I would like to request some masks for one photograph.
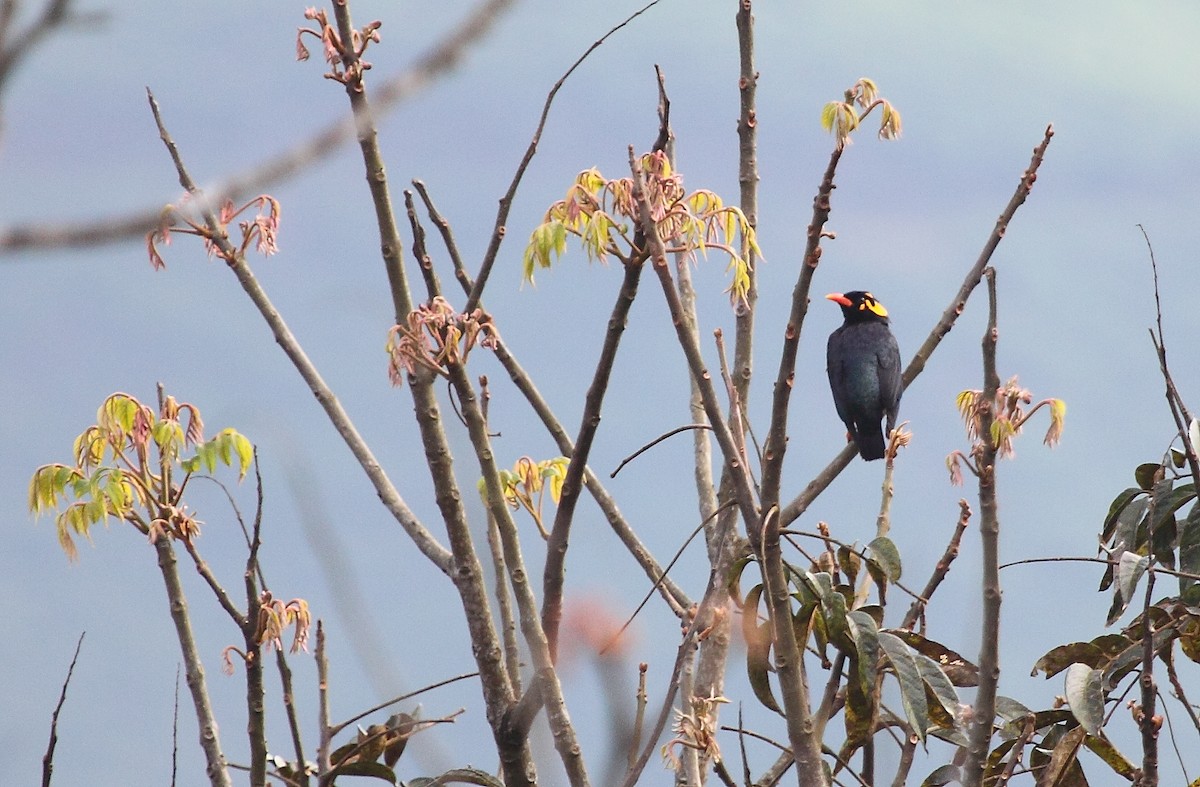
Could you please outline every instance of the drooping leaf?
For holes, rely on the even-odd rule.
[[[900,638],[886,632],[880,632],[878,639],[881,648],[886,655],[896,674],[907,719],[914,733],[924,742],[930,727],[925,691],[925,685],[921,678],[914,654]]]
[[[1139,767],[1118,751],[1111,741],[1106,738],[1099,736],[1088,735],[1083,744],[1110,767],[1114,773],[1132,782]]]
[[[382,763],[370,761],[357,761],[336,765],[330,772],[330,777],[347,776],[360,776],[371,777],[385,781],[393,785],[397,784],[397,779],[393,770]]]
[[[1136,499],[1145,495],[1145,490],[1138,488],[1127,488],[1116,497],[1112,502],[1102,528],[1101,540],[1106,543],[1111,539],[1118,523],[1118,519],[1124,510]],[[1136,518],[1140,519],[1140,515]]]
[[[888,629],[887,631],[903,640],[913,650],[933,660],[955,687],[977,687],[979,674],[978,667],[955,651],[940,643],[926,638],[918,633],[902,629]]]
[[[952,764],[947,764],[939,767],[929,774],[921,783],[921,787],[943,787],[950,784],[960,784],[963,777],[959,766]]]
[[[758,624],[758,606],[764,587],[761,583],[756,585],[747,593],[745,603],[742,610],[742,629],[747,648],[747,673],[754,695],[765,707],[778,713],[783,713],[773,695],[769,680],[770,664],[770,651],[772,643],[771,623]]]
[[[874,619],[860,611],[852,611],[848,618],[848,625],[856,647],[848,656],[849,668],[845,673],[846,685],[845,725],[846,733],[846,742],[842,749],[843,755],[852,755],[870,736],[876,725],[877,710],[876,682],[878,653],[877,629]]]
[[[1193,505],[1184,522],[1179,534],[1179,571],[1188,574],[1200,574],[1200,501]],[[1185,594],[1196,581],[1189,578],[1179,577],[1180,595]]]
[[[432,787],[455,783],[472,784],[481,787],[504,787],[503,783],[489,773],[472,768],[461,768],[448,771],[434,778],[426,777],[418,777],[405,782],[410,787]]]
[[[847,545],[843,545],[838,548],[836,553],[838,561],[839,567],[847,577],[850,585],[855,584],[862,562],[861,558],[854,549]]]
[[[893,541],[886,537],[879,537],[874,539],[867,545],[873,559],[883,567],[889,580],[895,582],[902,578],[902,565],[899,551]]]
[[[1106,625],[1110,625],[1122,615],[1133,597],[1137,584],[1151,562],[1149,557],[1127,551],[1122,553],[1117,565],[1117,579],[1113,601],[1108,614]]]
[[[1073,729],[1062,736],[1055,745],[1048,762],[1039,777],[1039,785],[1050,787],[1066,787],[1080,783],[1075,773],[1082,773],[1077,759],[1079,750],[1086,735],[1085,729],[1081,726]],[[1084,779],[1083,784],[1088,783]]]
[[[1104,719],[1103,671],[1081,663],[1072,665],[1066,671],[1064,693],[1073,716],[1089,734],[1099,735]],[[1081,736],[1075,748],[1083,741]]]

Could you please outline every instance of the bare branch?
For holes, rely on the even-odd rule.
[[[996,348],[998,336],[995,269],[985,268],[989,299],[989,319],[982,342],[983,366],[983,383],[980,401],[979,495],[980,499],[980,529],[982,544],[982,638],[979,662],[979,685],[974,706],[974,720],[968,732],[967,760],[963,767],[964,787],[978,787],[982,783],[994,723],[996,694],[1000,675],[999,658],[999,638],[1001,595],[999,575],[999,520],[995,476],[997,447],[990,435],[994,418],[994,402],[1000,383],[996,366]]]
[[[66,699],[67,690],[75,668],[84,637],[87,632],[82,632],[79,638],[66,676],[61,689],[60,696],[52,715],[49,742],[42,761],[42,787],[50,787],[53,768],[53,758],[58,739],[57,734],[57,727],[59,716]]]
[[[695,423],[674,428],[659,436],[639,448],[635,452],[624,458],[610,474],[610,478],[614,478],[626,465],[653,447],[676,435],[686,431],[699,430],[712,430],[711,426],[706,423]]]

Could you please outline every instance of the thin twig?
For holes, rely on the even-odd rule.
[[[1164,649],[1163,658],[1166,664],[1168,678],[1175,693],[1176,698],[1184,708],[1198,733],[1200,733],[1200,719],[1197,715],[1195,709],[1189,701],[1177,674],[1174,664],[1174,649]]]
[[[433,683],[416,690],[406,693],[371,707],[337,724],[331,726],[330,731],[331,735],[336,735],[349,726],[372,714],[396,704],[444,686],[478,676],[479,672],[471,672],[462,674]]]
[[[78,640],[68,671],[61,688],[60,696],[52,715],[49,741],[48,746],[42,761],[42,787],[49,787],[53,770],[53,758],[58,739],[57,734],[57,727],[59,716],[66,699],[67,690],[71,679],[86,632],[82,632]]]
[[[558,92],[575,70],[598,48],[610,37],[661,1],[653,0],[630,15],[593,43],[567,70],[552,87],[547,96],[539,121],[532,138],[519,164],[507,191],[500,200],[493,233],[463,311],[469,313],[478,305],[505,235],[507,218],[515,195],[526,170],[535,155],[550,112],[551,106]]]
[[[695,646],[697,637],[704,631],[711,627],[715,609],[714,601],[719,597],[720,588],[724,585],[725,578],[715,571],[711,571],[705,593],[699,604],[678,648],[667,690],[654,725],[641,752],[630,767],[622,782],[622,787],[632,787],[637,784],[658,743],[672,710],[679,687],[679,681],[686,661],[690,658]],[[723,531],[723,537],[728,538],[732,533],[732,527]]]
[[[1008,784],[1021,760],[1023,749],[1031,739],[1035,731],[1036,719],[1035,715],[1031,713],[1026,716],[1024,726],[1022,731],[1010,749],[1007,762],[1003,771],[991,783],[990,787],[1003,787]]]
[[[275,648],[276,662],[281,681],[282,699],[288,724],[294,753],[298,769],[296,782],[299,787],[308,787],[309,782],[307,771],[305,767],[305,757],[296,707],[292,681],[292,674],[283,648]]]
[[[708,519],[700,523],[685,540],[664,569],[664,574],[647,593],[626,621],[613,635],[599,652],[602,656],[613,647],[652,597],[658,585],[666,576],[682,556],[684,552],[694,538],[706,529],[707,525],[724,510],[731,508],[736,504],[732,501],[728,501],[710,515]]]
[[[575,510],[582,488],[582,480],[594,439],[600,426],[603,402],[632,305],[636,297],[644,265],[641,260],[632,260],[625,265],[622,283],[613,306],[591,383],[586,393],[580,425],[564,478],[552,528],[547,541],[545,566],[543,572],[542,624],[548,641],[551,659],[557,661],[559,625],[562,613],[562,597],[565,580],[565,562]]]
[[[742,516],[748,528],[759,521],[759,515],[751,480],[747,469],[741,461],[736,442],[729,427],[722,414],[719,401],[696,338],[686,330],[678,293],[671,276],[665,248],[654,221],[646,194],[642,170],[631,145],[628,150],[630,167],[633,177],[633,197],[638,206],[638,220],[656,273],[667,301],[669,312],[692,377],[698,385],[707,416],[722,451],[725,462],[733,469],[735,494]]]
[[[907,365],[902,377],[905,390],[923,370],[929,358],[964,310],[969,296],[980,282],[984,270],[1018,209],[1025,201],[1031,190],[1048,146],[1054,134],[1053,126],[1047,126],[1042,142],[1035,148],[1029,165],[1022,175],[1014,194],[998,219],[976,262],[968,272],[954,297],[924,342]],[[780,513],[782,526],[786,526],[798,518],[850,462],[857,453],[853,444],[847,444],[834,458],[793,500],[783,507]]]
[[[773,391],[770,424],[765,446],[762,473],[762,497],[764,508],[778,504],[783,462],[787,446],[787,426],[791,393],[794,386],[794,374],[802,327],[807,311],[812,278],[820,261],[823,231],[830,214],[830,198],[834,185],[833,180],[844,148],[838,147],[832,153],[813,202],[812,218],[808,226],[806,246],[801,257],[802,262],[792,296],[791,308],[783,335],[784,343]],[[786,526],[791,520],[782,518],[780,526]]]
[[[610,478],[614,478],[625,466],[645,452],[662,442],[682,432],[694,430],[712,430],[711,426],[706,423],[695,423],[674,428],[659,436],[639,448],[635,452],[624,458],[610,474]]]
[[[929,580],[920,594],[920,598],[913,602],[899,628],[912,630],[918,620],[923,618],[925,609],[933,594],[947,575],[952,563],[958,556],[962,536],[968,526],[972,512],[969,505],[965,499],[959,499],[960,514],[953,533]]]
[[[1158,278],[1158,271],[1153,249],[1145,228],[1138,224],[1146,242],[1152,267],[1156,313],[1157,340],[1152,329],[1151,337],[1155,347],[1166,389],[1165,395],[1185,448],[1185,455],[1194,481],[1200,488],[1200,461],[1197,457],[1198,447],[1192,443],[1190,426],[1193,419],[1172,379],[1167,361]]]
[[[633,728],[630,738],[630,749],[628,753],[628,767],[632,768],[635,764],[638,756],[638,752],[641,742],[648,696],[646,690],[646,679],[648,668],[648,663],[640,662],[638,670],[638,686],[635,701],[635,712]]]
[[[508,587],[509,572],[506,563],[498,526],[493,516],[488,514],[488,542],[493,564],[496,605],[504,648],[505,663],[514,694],[518,696],[524,692],[521,674],[521,656],[517,636],[517,626],[511,597]]]

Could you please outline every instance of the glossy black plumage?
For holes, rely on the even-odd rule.
[[[885,451],[885,437],[895,426],[902,389],[899,348],[888,326],[887,312],[869,292],[853,291],[844,294],[836,293],[825,296],[841,305],[845,323],[830,335],[827,346],[827,370],[836,410],[858,448],[863,459],[868,461],[883,458]],[[881,420],[886,416],[887,422],[886,433],[881,427]]]

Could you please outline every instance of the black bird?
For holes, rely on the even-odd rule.
[[[845,323],[829,336],[827,347],[827,370],[836,410],[864,460],[876,460],[885,457],[885,436],[894,428],[902,391],[899,347],[888,326],[888,312],[869,292],[852,291],[845,293],[832,293],[825,297],[841,305]],[[887,432],[881,430],[880,421],[886,414]]]

